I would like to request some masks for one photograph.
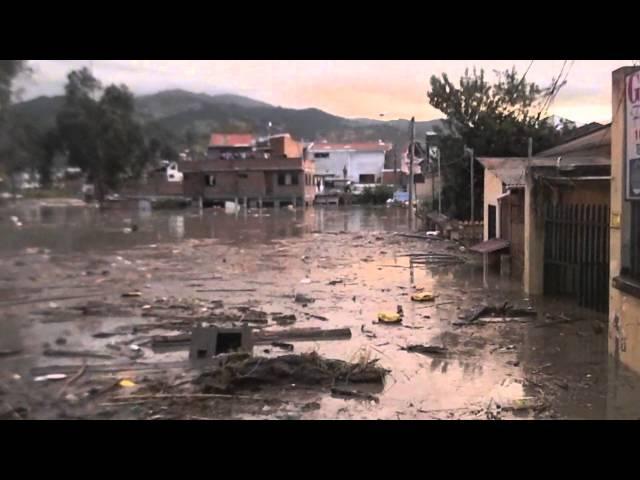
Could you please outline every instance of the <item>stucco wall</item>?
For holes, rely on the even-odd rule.
[[[625,76],[634,69],[628,67],[612,72],[612,111],[613,115],[611,134],[611,205],[610,250],[610,278],[612,279],[621,274],[622,232],[617,220],[624,222],[625,212],[629,207],[629,202],[624,200],[624,176],[625,108],[619,108],[619,103],[624,107],[625,97]],[[640,373],[640,300],[611,286],[609,302],[609,354],[635,372]]]
[[[484,201],[483,214],[484,224],[483,239],[488,241],[489,223],[489,205],[492,205],[496,207],[496,234],[497,238],[500,238],[500,214],[498,206],[498,197],[503,194],[503,188],[502,181],[494,174],[489,170],[485,169],[484,176]]]

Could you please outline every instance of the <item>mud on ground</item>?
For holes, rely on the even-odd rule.
[[[603,418],[607,413],[606,331],[601,317],[565,303],[525,298],[517,282],[482,271],[479,260],[454,242],[408,238],[395,234],[399,223],[378,222],[350,232],[339,228],[345,213],[337,213],[333,224],[329,213],[323,212],[323,224],[318,225],[318,212],[282,214],[277,220],[229,218],[216,213],[209,219],[185,218],[187,235],[170,238],[153,237],[153,222],[137,241],[115,242],[112,248],[78,250],[41,247],[25,242],[0,257],[0,310],[3,316],[0,350],[0,414],[3,418],[206,419],[239,418],[303,419],[420,419]],[[223,325],[249,325],[257,332],[275,332],[294,328],[351,329],[350,340],[288,341],[258,344],[253,348],[253,358],[201,369],[189,365],[187,348],[169,351],[152,348],[154,336],[187,335],[198,322]],[[323,370],[317,382],[304,381],[318,375],[317,364],[334,360],[351,369],[364,365],[381,369],[383,379],[363,383]],[[484,317],[468,324],[464,319],[480,304],[503,306],[505,301],[522,308],[533,307],[538,314],[522,318]],[[188,235],[189,225],[205,223],[226,231],[211,238]],[[378,321],[378,313],[402,311],[402,323],[385,324]],[[412,293],[433,292],[435,301],[413,302]],[[253,236],[267,220],[273,235]],[[316,370],[303,371],[311,358]],[[109,219],[110,232],[120,220]]]

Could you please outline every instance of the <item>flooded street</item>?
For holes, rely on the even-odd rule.
[[[115,211],[102,213],[87,207],[35,207],[0,211],[0,414],[5,418],[206,418],[359,419],[640,418],[637,378],[608,360],[606,317],[559,300],[525,298],[517,282],[482,269],[482,260],[451,241],[409,238],[396,234],[408,231],[407,210],[400,208],[348,208],[268,209],[228,214],[220,209],[161,212]],[[188,362],[189,347],[167,350],[153,348],[153,337],[188,334],[196,321],[210,321],[225,315],[224,323],[250,325],[258,332],[275,332],[293,328],[351,329],[351,339],[290,341],[296,354],[314,352],[323,358],[364,363],[377,359],[376,366],[389,370],[382,385],[368,388],[371,398],[343,398],[328,390],[289,382],[242,389],[227,394],[184,392],[198,372]],[[460,320],[473,308],[483,304],[534,307],[537,316],[465,323]],[[289,353],[277,345],[255,344],[252,355],[266,359]],[[403,322],[387,325],[377,321],[379,312],[395,312],[401,307]],[[441,264],[419,261],[426,252],[455,258],[460,261]],[[436,294],[435,302],[413,302],[410,295],[421,291]],[[410,345],[437,346],[442,350],[422,353],[406,350]],[[24,225],[17,229],[6,220],[9,215],[18,215]],[[60,380],[41,378],[53,374],[65,375]],[[275,319],[294,314],[286,324]],[[65,356],[63,351],[84,352]]]

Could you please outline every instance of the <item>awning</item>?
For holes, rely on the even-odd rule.
[[[490,253],[502,250],[508,248],[511,243],[507,240],[495,238],[475,245],[470,248],[470,251],[481,253]]]

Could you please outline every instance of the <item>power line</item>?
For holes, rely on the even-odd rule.
[[[518,89],[525,79],[530,69],[534,62],[532,59],[529,65],[523,75],[518,84]]]
[[[541,112],[541,114],[545,114],[553,99],[557,93],[556,89],[557,89],[558,85],[563,73],[567,63],[567,60],[564,60],[563,65],[560,72],[558,76],[555,80],[543,105]]]
[[[566,66],[567,61],[566,59],[563,63],[562,67],[558,76],[555,80],[552,86],[546,101],[545,112],[546,110],[550,104],[552,99],[557,93],[557,88],[563,73]]]

